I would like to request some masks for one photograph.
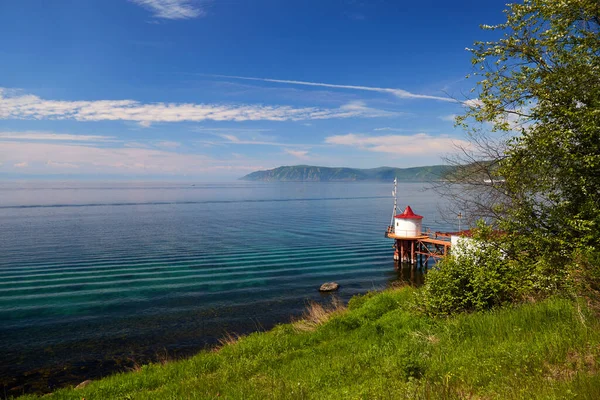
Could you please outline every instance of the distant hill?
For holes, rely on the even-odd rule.
[[[252,181],[263,181],[267,182],[278,181],[298,181],[321,182],[340,182],[363,181],[390,181],[397,177],[398,181],[411,182],[420,182],[425,181],[438,180],[448,173],[452,172],[453,167],[440,165],[406,168],[400,168],[384,167],[369,169],[343,168],[336,168],[302,165],[296,166],[284,166],[269,170],[253,172],[239,179],[241,180]]]

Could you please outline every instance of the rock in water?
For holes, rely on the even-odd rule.
[[[84,388],[90,384],[91,382],[92,384],[92,380],[85,380],[76,386],[75,389],[80,389]]]
[[[328,292],[335,291],[339,289],[339,284],[335,282],[329,282],[321,285],[319,291],[324,292]]]

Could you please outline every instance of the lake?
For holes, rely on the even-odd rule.
[[[0,384],[11,394],[34,391],[41,392],[132,368],[143,363],[187,356],[216,343],[227,332],[242,334],[266,329],[300,315],[309,301],[329,301],[329,296],[317,292],[321,282],[336,281],[342,286],[336,295],[346,302],[351,296],[388,286],[391,282],[410,279],[410,269],[395,269],[392,241],[383,237],[392,215],[392,183],[268,183],[240,182],[217,184],[169,183],[64,183],[0,183]],[[423,224],[433,230],[453,230],[438,215],[438,198],[418,183],[400,183],[398,188],[400,209],[409,204],[418,213],[425,216]]]

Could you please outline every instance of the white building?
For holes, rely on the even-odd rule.
[[[421,236],[422,232],[422,222],[423,216],[418,215],[414,213],[410,206],[407,206],[403,213],[398,215],[394,216],[394,235],[397,237],[402,237],[411,238]]]
[[[458,232],[451,235],[451,250],[452,254],[459,256],[467,254],[473,254],[477,250],[482,247],[480,243],[474,240],[470,235],[470,231],[463,232]]]

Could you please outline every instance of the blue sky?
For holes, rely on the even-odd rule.
[[[505,1],[375,0],[234,0],[9,0],[0,2],[0,176],[7,178],[150,179],[191,179],[209,181],[234,179],[254,170],[300,164],[370,168],[381,166],[406,167],[441,163],[441,156],[453,152],[452,144],[464,141],[464,132],[454,128],[452,115],[460,114],[475,82],[464,78],[471,71],[470,54],[464,49],[489,36],[478,25],[502,22]]]

